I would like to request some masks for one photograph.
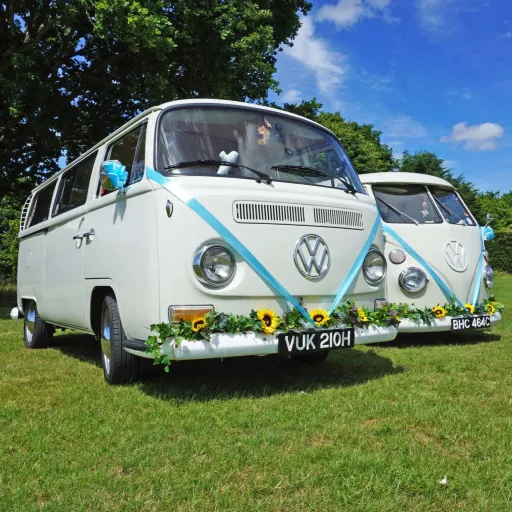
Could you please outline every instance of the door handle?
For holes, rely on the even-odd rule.
[[[93,240],[95,235],[95,230],[91,228],[88,232],[83,233],[82,237],[84,238],[88,238],[89,240]]]
[[[72,239],[75,240],[81,240],[83,239],[83,235],[79,234],[75,235],[74,235]]]

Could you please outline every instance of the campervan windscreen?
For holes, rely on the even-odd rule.
[[[476,223],[470,214],[468,210],[464,205],[455,191],[447,189],[432,187],[428,187],[443,217],[451,224],[475,226]]]
[[[425,187],[416,185],[387,185],[385,186],[373,186],[374,195],[382,217],[385,222],[390,223],[429,224],[436,223],[441,223],[442,220],[430,198]]]
[[[365,193],[349,159],[338,141],[326,131],[297,119],[267,111],[232,107],[203,107],[199,108],[185,108],[169,110],[162,115],[159,129],[157,162],[159,171],[167,175],[194,175],[254,179],[261,179],[262,172],[270,180],[339,188]]]

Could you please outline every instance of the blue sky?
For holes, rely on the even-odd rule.
[[[382,140],[392,146],[395,152],[425,150],[435,152],[457,174],[463,173],[481,189],[505,192],[512,189],[512,0],[320,0],[315,2],[312,11],[303,20],[303,24],[292,48],[286,48],[279,56],[277,78],[283,91],[280,96],[271,95],[271,99],[280,102],[316,98],[324,105],[324,110],[340,112],[346,119],[372,124],[383,132]]]

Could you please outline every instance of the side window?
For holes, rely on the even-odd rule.
[[[60,181],[58,196],[53,209],[53,215],[55,216],[71,210],[82,205],[86,202],[89,184],[94,164],[96,153],[83,160],[63,174]]]
[[[145,151],[146,123],[144,123],[110,145],[106,153],[105,160],[117,160],[126,167],[129,176],[128,183],[133,183],[140,180],[143,176],[145,164]],[[102,196],[112,192],[104,190],[100,185],[98,188],[98,195]]]
[[[52,181],[54,182],[38,191],[33,199],[31,211],[27,225],[27,227],[30,227],[45,221],[49,218],[51,202],[55,187],[56,181]]]

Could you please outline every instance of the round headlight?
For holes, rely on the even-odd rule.
[[[193,266],[196,276],[200,282],[208,286],[215,287],[220,287],[225,286],[230,282],[234,275],[236,268],[235,258],[232,254],[226,247],[219,245],[211,245],[200,248],[194,255]]]
[[[363,274],[365,279],[368,283],[373,285],[378,283],[384,279],[386,272],[386,261],[383,255],[379,251],[375,250],[371,250],[367,255],[363,263]]]
[[[425,273],[422,269],[415,267],[409,267],[401,272],[399,276],[399,285],[405,292],[410,293],[418,293],[422,291],[426,286],[428,282],[427,277]]]
[[[400,249],[394,249],[390,251],[389,256],[390,261],[395,264],[400,264],[404,262],[406,258],[406,256],[405,252]]]
[[[484,270],[484,278],[487,288],[492,288],[494,284],[494,272],[492,268],[488,265],[487,264]]]

